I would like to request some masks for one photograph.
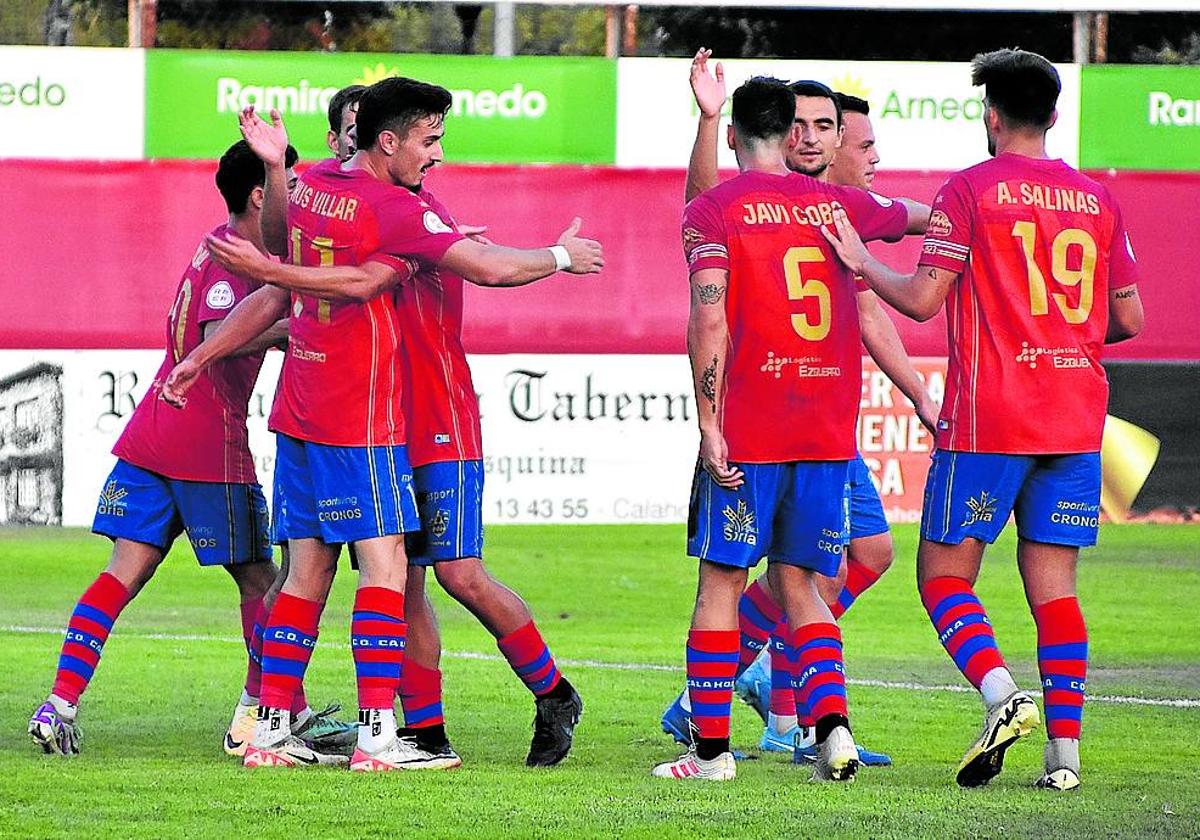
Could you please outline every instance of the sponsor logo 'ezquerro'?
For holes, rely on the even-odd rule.
[[[216,83],[216,112],[223,114],[236,113],[251,105],[264,112],[274,108],[283,114],[324,115],[327,111],[330,100],[340,88],[319,86],[304,78],[291,85],[264,85],[248,83],[233,77],[219,77]],[[526,90],[522,83],[516,82],[509,88],[498,91],[491,89],[452,89],[451,115],[457,117],[524,119],[539,119],[547,113],[549,106],[548,97],[540,90]]]

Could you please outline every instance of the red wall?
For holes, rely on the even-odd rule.
[[[201,235],[224,220],[224,210],[212,180],[212,162],[53,162],[0,160],[0,230],[5,233],[0,264],[0,348],[158,347],[171,294]],[[511,290],[469,290],[467,340],[471,352],[683,352],[687,299],[678,230],[684,181],[680,170],[627,170],[573,166],[538,167],[448,166],[432,175],[429,185],[463,222],[490,224],[489,236],[508,245],[549,245],[575,214],[584,218],[583,232],[604,242],[607,264],[603,275],[580,278],[561,275],[527,288]],[[1098,174],[1122,205],[1141,262],[1147,323],[1145,336],[1112,349],[1114,358],[1200,359],[1200,275],[1195,266],[1195,224],[1200,215],[1200,175],[1134,173]],[[875,181],[879,192],[931,200],[945,173],[888,172]],[[923,326],[895,317],[912,355],[944,355],[944,326],[941,317]],[[912,239],[879,251],[897,268],[912,268],[920,242]]]

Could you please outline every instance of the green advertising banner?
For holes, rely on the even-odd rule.
[[[349,84],[370,84],[386,76],[403,75],[439,84],[453,92],[453,106],[447,120],[444,147],[449,162],[611,164],[615,161],[616,115],[616,62],[595,58],[531,57],[508,58],[354,53],[316,53],[146,50],[146,157],[216,159],[238,136],[236,114],[251,103],[264,113],[273,106],[283,114],[290,138],[304,161],[326,158],[327,104],[337,90]]]
[[[1163,171],[1200,170],[1200,67],[1085,65],[1082,69],[1080,159],[1082,167],[1097,169],[1107,168]]]

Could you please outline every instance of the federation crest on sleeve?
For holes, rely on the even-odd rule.
[[[691,227],[683,228],[682,235],[682,242],[685,250],[689,250],[703,241],[704,237],[700,231]]]
[[[931,213],[927,229],[927,234],[932,236],[945,237],[949,236],[953,230],[953,226],[947,214],[941,210],[936,210]]]
[[[449,226],[438,216],[436,212],[431,209],[423,213],[423,224],[427,231],[432,234],[449,233],[453,232]]]
[[[231,286],[227,281],[222,280],[213,285],[208,291],[206,298],[206,303],[209,308],[216,309],[228,309],[233,305],[235,296]]]

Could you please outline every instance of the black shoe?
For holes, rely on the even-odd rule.
[[[579,695],[572,687],[565,698],[548,697],[537,698],[535,719],[533,723],[534,733],[526,763],[529,767],[547,767],[557,765],[566,757],[572,747],[574,728],[582,715],[583,704]]]

